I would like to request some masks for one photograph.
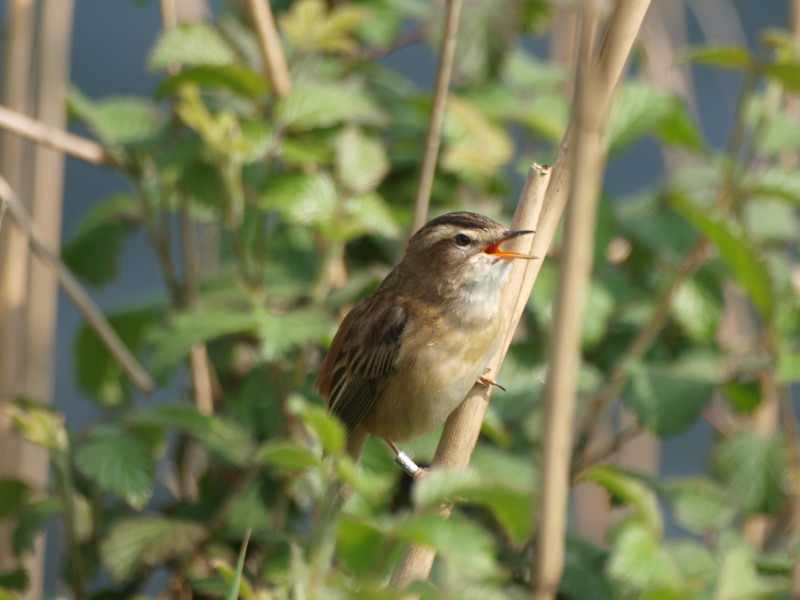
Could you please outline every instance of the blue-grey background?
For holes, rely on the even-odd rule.
[[[159,79],[146,71],[146,57],[161,28],[158,0],[137,3],[132,0],[76,0],[71,67],[73,84],[91,99],[114,95],[149,95]],[[143,235],[137,235],[127,243],[120,268],[121,278],[104,289],[92,291],[92,295],[105,310],[123,306],[135,301],[161,297],[164,293],[155,258]],[[54,402],[66,415],[70,426],[79,427],[97,414],[92,404],[74,387],[72,345],[82,319],[64,295],[59,298],[58,324],[55,351],[56,372]],[[697,96],[697,115],[709,142],[715,146],[723,146],[727,140],[741,83],[737,74],[698,69],[693,72],[693,82]],[[110,171],[67,158],[63,226],[64,240],[68,237],[85,211],[94,203],[128,185],[124,179]],[[643,142],[613,162],[608,169],[605,184],[613,194],[627,194],[657,183],[663,171],[660,153],[652,143]],[[662,452],[662,472],[669,475],[693,473],[704,469],[712,433],[703,421],[689,431],[666,442]],[[732,3],[740,16],[748,44],[755,49],[760,31],[768,27],[786,27],[789,3],[785,0],[739,0]],[[430,87],[435,70],[435,58],[427,48],[419,45],[405,49],[390,58],[391,65],[408,73],[423,87]],[[50,543],[48,549],[48,578],[51,585],[58,553],[57,543]],[[689,13],[689,39],[702,40],[698,24]],[[531,47],[544,52],[547,46],[546,40],[532,40]],[[726,0],[693,0],[697,4],[727,4]],[[5,28],[5,2],[0,2],[0,17]],[[84,128],[73,124],[71,130],[86,135]],[[223,3],[218,0],[211,4],[217,13]],[[157,395],[167,399],[171,392],[166,390]],[[674,0],[653,0],[655,4]],[[548,162],[550,157],[542,157],[541,162]]]

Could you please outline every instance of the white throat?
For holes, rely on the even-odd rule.
[[[458,291],[458,299],[455,303],[457,317],[463,324],[478,323],[497,318],[500,310],[500,298],[503,287],[508,278],[510,270],[510,261],[506,260],[493,258],[481,254],[470,266],[473,276],[468,278],[469,284],[462,286]]]

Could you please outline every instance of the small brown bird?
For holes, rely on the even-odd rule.
[[[412,236],[402,259],[375,291],[358,303],[345,317],[321,366],[316,386],[331,411],[344,423],[348,436],[347,451],[357,460],[369,434],[381,437],[389,443],[401,459],[406,458],[393,444],[415,438],[439,426],[461,402],[477,380],[487,385],[495,383],[483,377],[489,358],[496,349],[505,324],[500,309],[500,293],[509,273],[510,259],[532,257],[500,248],[504,242],[532,231],[509,231],[493,220],[475,213],[453,212],[433,219]]]

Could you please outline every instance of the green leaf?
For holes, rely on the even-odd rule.
[[[642,480],[611,465],[597,465],[582,472],[579,477],[579,481],[588,481],[606,488],[615,499],[629,504],[636,509],[638,520],[656,537],[660,537],[663,530],[663,519],[654,493]]]
[[[155,353],[153,359],[153,369],[157,375],[164,375],[176,367],[181,361],[187,357],[191,349],[195,344],[207,342],[226,335],[247,333],[251,335],[255,332],[258,326],[255,316],[249,312],[236,312],[224,310],[209,309],[180,313],[174,317],[170,326],[154,336]]]
[[[243,539],[237,560],[236,570],[225,598],[225,600],[237,600],[241,591],[242,583],[242,576],[247,548],[250,537],[250,531],[248,531]],[[248,585],[246,581],[244,585]]]
[[[294,393],[288,397],[287,405],[290,412],[296,415],[315,432],[325,452],[333,455],[340,454],[345,446],[345,432],[343,424],[335,417],[330,414],[324,407],[308,403],[300,394]]]
[[[735,221],[692,205],[686,200],[676,199],[674,203],[676,209],[692,222],[699,231],[713,242],[738,281],[744,287],[761,316],[768,319],[773,311],[775,303],[773,285],[767,266],[762,259],[758,248]]]
[[[753,550],[742,542],[733,546],[724,553],[719,570],[718,582],[713,598],[723,600],[755,600],[773,598],[775,593],[785,589],[784,584],[778,580],[764,577],[759,574],[754,563]]]
[[[445,471],[433,471],[414,487],[414,499],[417,506],[434,508],[444,503],[457,500],[487,507],[498,521],[509,534],[516,544],[521,544],[530,535],[533,525],[531,517],[532,491],[522,492],[509,485],[504,485],[503,478],[484,478],[474,469],[455,472]]]
[[[14,591],[25,592],[29,585],[30,581],[28,571],[24,569],[18,569],[16,570],[6,571],[0,572],[0,600],[19,600],[20,596],[14,593]]]
[[[13,534],[12,548],[15,555],[20,556],[24,553],[33,551],[36,538],[49,522],[54,517],[62,511],[59,502],[49,498],[38,501],[34,501],[25,506],[16,516],[16,527]]]
[[[672,480],[665,484],[664,492],[673,509],[675,518],[679,525],[690,533],[697,535],[703,535],[724,529],[732,523],[736,516],[736,510],[729,504],[726,493],[719,485],[707,478],[701,477],[692,477]]]
[[[322,337],[330,332],[331,322],[328,315],[318,310],[312,309],[296,309],[284,315],[276,315],[266,311],[257,311],[255,315],[257,324],[256,330],[260,343],[260,352],[265,359],[270,360],[277,358],[291,348],[301,346],[310,341],[320,341]]]
[[[116,194],[95,205],[85,213],[72,235],[62,248],[61,255],[64,262],[73,274],[85,282],[95,286],[105,285],[116,277],[126,235],[131,232],[133,224],[141,219],[141,208],[134,198],[126,194]]]
[[[31,443],[50,451],[64,451],[68,446],[68,436],[64,424],[64,415],[51,407],[37,402],[21,399],[13,400],[5,406],[5,413],[11,420],[15,429],[19,432]]]
[[[289,440],[281,440],[277,439],[266,442],[255,451],[253,462],[273,466],[286,471],[300,471],[321,466],[320,457],[312,451]]]
[[[786,459],[784,455],[784,441],[780,436],[764,437],[756,433],[743,431],[723,439],[713,453],[713,464],[728,492],[730,499],[740,507],[745,514],[770,513],[778,513],[785,501],[784,491],[786,483]]]
[[[249,68],[231,64],[221,65],[201,65],[185,69],[176,74],[169,77],[160,84],[156,92],[156,97],[161,97],[178,92],[184,85],[192,84],[204,89],[225,89],[252,98],[259,98],[267,92],[267,87],[263,78]]]
[[[730,382],[725,384],[724,389],[725,395],[733,408],[739,413],[749,415],[760,405],[761,399],[761,391],[759,382],[747,382],[743,383],[735,382]]]
[[[128,423],[132,426],[155,426],[167,429],[174,429],[185,432],[199,441],[203,446],[234,464],[242,464],[248,460],[252,454],[254,446],[251,436],[234,422],[211,415],[201,415],[194,407],[178,405],[165,405],[137,409],[128,416]]]
[[[205,526],[192,522],[158,517],[144,517],[131,519],[123,519],[116,522],[100,545],[101,562],[113,581],[121,583],[131,580],[142,568],[159,566],[171,557],[191,551],[209,535]]]
[[[347,218],[344,223],[340,222],[334,227],[326,227],[324,230],[328,238],[345,242],[350,240],[360,235],[371,234],[376,234],[395,239],[400,233],[400,229],[392,212],[383,197],[375,192],[367,192],[367,193],[345,199],[343,208]]]
[[[123,433],[116,435],[104,435],[88,441],[80,446],[75,455],[76,466],[84,475],[95,482],[103,490],[114,494],[126,501],[134,509],[140,510],[146,506],[152,494],[154,483],[154,464],[147,445],[132,434]]]
[[[6,518],[13,515],[25,505],[32,489],[23,481],[15,479],[4,479],[0,481],[0,518]]]
[[[389,163],[384,146],[378,138],[366,135],[359,129],[355,127],[346,127],[338,138],[336,146],[336,173],[339,180],[349,192],[356,194],[367,192],[376,188],[389,170]]]
[[[357,517],[344,513],[339,523],[337,531],[337,559],[341,560],[346,568],[357,577],[362,578],[376,573],[379,564],[381,552],[385,545],[385,533],[379,525],[371,520],[361,516]]]
[[[448,519],[435,515],[413,515],[399,522],[389,529],[389,534],[400,540],[433,548],[445,560],[453,564],[454,571],[473,579],[490,576],[497,570],[493,559],[494,547],[491,537],[474,523],[454,514]]]
[[[74,360],[75,376],[80,389],[102,406],[118,406],[129,400],[132,388],[130,381],[115,359],[90,327],[84,324],[76,337],[74,348]],[[106,315],[109,323],[125,345],[135,353],[141,349],[160,316],[160,310],[150,307],[137,307],[124,312]]]
[[[683,587],[683,577],[673,557],[666,552],[656,533],[640,522],[633,520],[628,520],[615,532],[612,551],[608,564],[608,572],[610,576],[623,584],[624,588],[634,591],[652,593],[657,590],[680,592]]]
[[[693,122],[684,103],[676,98],[672,100],[672,108],[662,119],[656,128],[658,137],[667,145],[691,152],[704,152],[706,148],[703,136],[698,124]]]
[[[664,437],[676,435],[694,423],[711,400],[714,389],[717,369],[716,361],[711,357],[691,357],[677,364],[662,365],[642,363],[628,365],[631,382],[630,387],[624,398],[625,404],[634,411],[642,424],[658,435]]]
[[[670,310],[672,316],[680,325],[689,337],[696,342],[704,343],[713,341],[718,329],[723,310],[722,300],[718,290],[709,288],[698,276],[689,279],[680,286],[675,294]]]
[[[579,538],[568,534],[566,542],[566,552],[563,576],[559,585],[559,599],[563,593],[565,600],[615,600],[608,579],[604,576],[604,569],[607,558],[607,551],[597,547]]]
[[[800,91],[800,64],[784,63],[775,63],[766,65],[765,71],[768,76],[776,80],[787,90],[791,92],[796,92]]]
[[[357,43],[353,36],[357,28],[368,19],[369,14],[360,7],[351,5],[335,5],[329,12],[323,0],[301,0],[292,4],[291,9],[283,14],[279,19],[281,31],[296,50],[307,52],[332,52],[349,54],[357,51]]]
[[[218,66],[236,63],[236,54],[227,42],[216,29],[205,23],[183,24],[173,28],[165,30],[156,43],[149,57],[148,66],[150,71],[162,70],[174,64],[189,67],[199,65],[211,65]]]
[[[797,170],[778,167],[773,167],[762,170],[751,170],[754,172],[748,172],[744,178],[743,184],[751,193],[766,196],[777,196],[800,206],[800,174]]]
[[[686,59],[701,65],[730,69],[743,70],[750,69],[753,65],[753,59],[745,48],[734,46],[701,46],[690,50],[686,55]]]
[[[487,119],[473,102],[457,96],[450,96],[447,100],[447,105],[443,128],[444,146],[441,161],[442,168],[449,171],[468,175],[473,174],[488,176],[494,176],[499,168],[509,163],[513,156],[513,143],[506,131]]]
[[[800,381],[800,352],[795,352],[782,350],[778,358],[778,377],[780,382],[784,384],[790,384]]]
[[[752,198],[743,205],[743,218],[749,233],[756,242],[783,242],[790,243],[798,238],[800,230],[796,207],[780,199],[772,198]]]
[[[285,172],[274,175],[268,179],[261,193],[258,204],[262,209],[278,211],[289,223],[302,225],[328,223],[332,222],[339,202],[335,184],[329,174],[322,172],[312,175],[303,173]]]
[[[586,348],[591,347],[598,343],[604,338],[610,321],[616,307],[613,295],[606,286],[593,279],[590,284],[583,314],[582,345]]]
[[[275,113],[276,121],[293,132],[327,127],[342,123],[353,123],[367,125],[381,125],[387,120],[383,112],[369,95],[364,86],[354,81],[348,82],[315,82],[314,84],[299,82],[293,87],[291,92],[279,101]]]
[[[161,122],[156,107],[150,102],[139,97],[108,97],[98,101],[92,101],[73,88],[68,95],[69,110],[85,121],[94,134],[106,145],[130,145],[150,141],[160,130]]]
[[[609,119],[606,136],[610,154],[615,154],[645,135],[654,131],[657,127],[673,110],[673,102],[671,98],[660,93],[650,86],[641,82],[631,81],[622,86],[617,95]]]

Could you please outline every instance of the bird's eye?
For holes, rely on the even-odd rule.
[[[460,233],[455,236],[455,240],[456,244],[463,247],[467,246],[471,243],[471,239],[467,235]]]

